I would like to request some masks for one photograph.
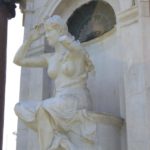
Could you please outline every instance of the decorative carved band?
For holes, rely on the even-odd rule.
[[[137,22],[139,17],[138,18],[139,14],[137,6],[133,6],[133,7],[125,11],[121,12],[118,16],[118,22],[120,27],[124,27],[134,23]]]

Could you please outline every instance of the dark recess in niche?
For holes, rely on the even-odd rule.
[[[116,22],[115,12],[114,11],[112,7],[107,3],[103,1],[99,0],[95,0],[83,5],[74,11],[72,15],[70,17],[67,22],[69,32],[73,35],[74,35],[76,40],[78,39],[81,42],[85,42],[93,39],[100,36],[109,31],[115,26]]]

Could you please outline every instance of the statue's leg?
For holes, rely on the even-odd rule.
[[[36,115],[37,121],[37,130],[39,138],[40,148],[40,150],[48,150],[51,145],[53,138],[54,135],[53,130],[53,121],[52,119],[46,110],[43,109],[45,108],[40,107],[37,113],[37,117]]]
[[[35,117],[36,112],[34,110],[35,108],[33,107],[32,109],[28,103],[17,103],[15,106],[14,110],[19,119],[26,125],[30,128],[36,132],[37,132],[36,122]]]

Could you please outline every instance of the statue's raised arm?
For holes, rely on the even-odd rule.
[[[35,26],[34,30],[32,31],[27,39],[20,48],[16,54],[14,59],[14,63],[15,63],[18,65],[25,67],[48,67],[49,65],[49,59],[51,59],[51,54],[49,53],[39,54],[41,55],[28,56],[29,50],[31,49],[31,45],[38,39],[42,36],[47,39],[48,43],[51,47],[54,47],[56,53],[62,49],[61,43],[59,42],[59,38],[63,35],[67,35],[68,33],[68,31],[66,23],[58,16],[54,16],[44,20],[44,23]]]
[[[43,54],[36,56],[28,56],[29,50],[31,49],[31,45],[42,36],[43,36],[44,33],[40,33],[38,29],[37,30],[37,26],[30,34],[28,38],[27,38],[19,49],[14,58],[14,63],[21,66],[26,67],[45,67],[47,66],[46,57],[45,59],[45,54]]]

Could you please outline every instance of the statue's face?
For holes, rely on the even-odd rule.
[[[50,32],[50,29],[47,33],[46,31],[46,37],[48,41],[49,45],[55,46],[54,45],[58,40],[59,36],[60,38],[59,32],[54,29],[52,30]]]

